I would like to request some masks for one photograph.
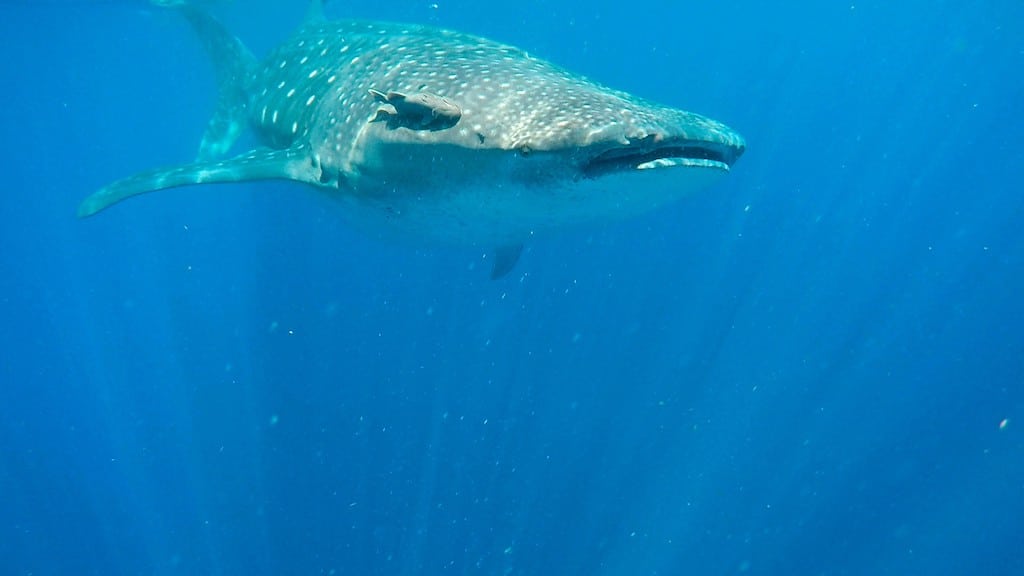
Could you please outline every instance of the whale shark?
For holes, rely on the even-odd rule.
[[[656,103],[602,85],[508,45],[469,34],[424,25],[325,19],[320,1],[314,1],[306,21],[292,37],[260,61],[206,7],[180,0],[153,0],[181,13],[191,24],[214,64],[220,97],[193,162],[138,174],[112,183],[88,196],[79,206],[78,216],[89,217],[127,198],[149,192],[193,185],[279,179],[302,183],[334,201],[346,222],[374,234],[405,237],[417,242],[467,244],[495,249],[491,277],[501,277],[517,264],[524,241],[573,224],[619,220],[663,206],[707,186],[728,172],[745,150],[744,138],[724,124],[705,116]],[[251,130],[259,148],[230,155],[244,130]]]

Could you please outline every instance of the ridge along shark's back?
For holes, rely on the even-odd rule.
[[[745,148],[742,138],[723,124],[696,114],[658,105],[597,84],[506,45],[475,36],[426,26],[356,21],[330,21],[315,17],[260,63],[207,12],[186,4],[178,7],[198,33],[217,68],[221,98],[200,147],[199,163],[145,173],[112,184],[84,200],[78,214],[87,217],[125,198],[146,192],[192,184],[285,178],[313,185],[337,201],[349,222],[379,234],[383,229],[418,240],[499,246],[494,275],[504,273],[516,263],[522,242],[538,233],[575,223],[623,218],[665,204],[727,172]],[[264,148],[221,160],[246,126],[251,127]]]

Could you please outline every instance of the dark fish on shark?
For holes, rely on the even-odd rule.
[[[260,62],[206,10],[180,0],[153,2],[174,7],[191,23],[215,63],[220,93],[218,105],[203,137],[197,162],[146,172],[110,184],[82,201],[77,214],[88,217],[126,198],[147,192],[197,184],[283,179],[307,183],[335,201],[348,222],[377,234],[390,232],[419,241],[469,244],[496,248],[492,277],[506,274],[519,258],[522,243],[538,234],[576,223],[621,219],[656,208],[704,186],[726,173],[745,150],[742,137],[720,122],[692,113],[660,105],[594,83],[512,47],[476,36],[419,25],[324,19],[315,1],[308,21],[292,38]],[[252,129],[263,148],[224,158],[245,128]]]

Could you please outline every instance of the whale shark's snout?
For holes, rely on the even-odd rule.
[[[604,151],[591,158],[581,166],[581,173],[588,178],[596,178],[612,173],[635,170],[645,170],[677,167],[715,169],[727,171],[742,153],[744,147],[713,142],[678,139],[660,139],[655,135]]]
[[[691,113],[664,109],[657,125],[640,127],[612,123],[613,131],[620,132],[619,136],[589,146],[589,153],[580,167],[582,175],[587,178],[598,178],[609,174],[637,170],[648,170],[674,168],[707,169],[728,171],[745,150],[745,141],[740,135],[722,123]]]

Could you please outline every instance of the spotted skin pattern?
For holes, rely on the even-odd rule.
[[[276,147],[285,147],[314,135],[333,142],[333,151],[341,153],[345,144],[354,142],[368,120],[374,118],[378,105],[367,95],[372,89],[405,93],[430,92],[460,104],[463,117],[458,136],[483,135],[493,148],[547,150],[591,144],[606,132],[640,137],[659,132],[678,132],[676,126],[688,126],[680,135],[718,134],[726,144],[743,147],[742,139],[722,124],[698,115],[646,102],[623,92],[611,90],[528,55],[525,51],[472,35],[422,26],[356,21],[323,22],[303,28],[297,36],[271,54],[252,82],[263,87],[252,97],[253,123],[259,133]]]

